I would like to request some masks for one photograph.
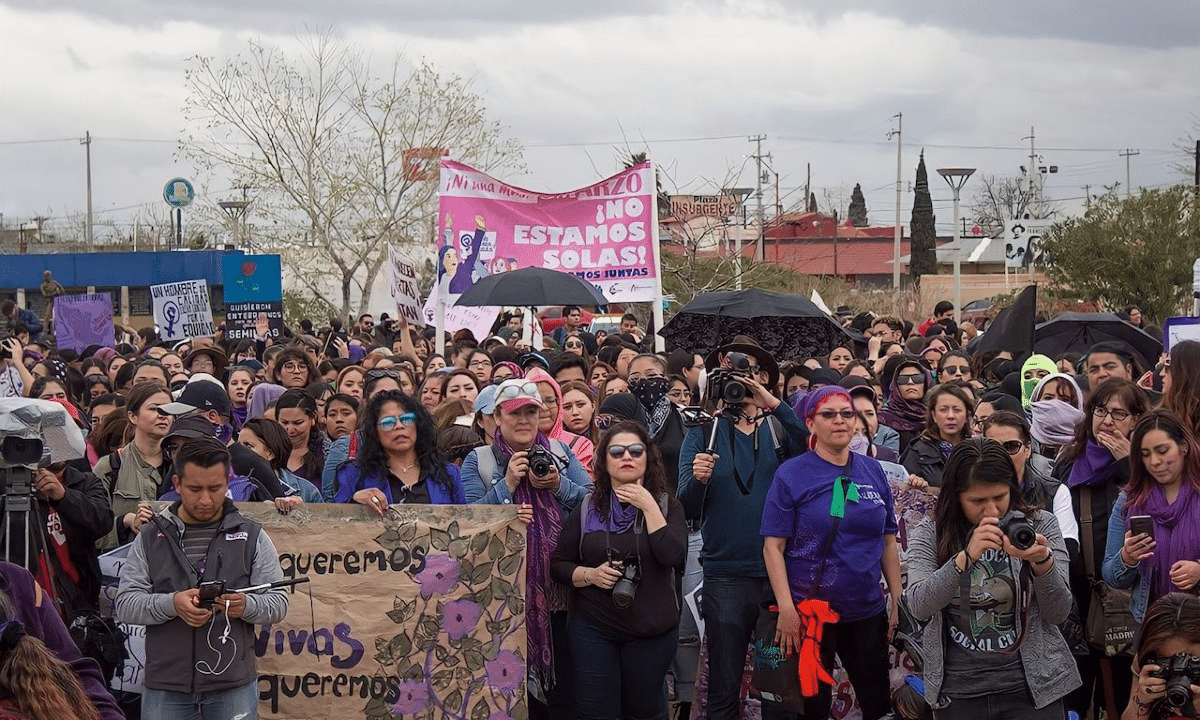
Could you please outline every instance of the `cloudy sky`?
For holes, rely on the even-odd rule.
[[[286,44],[307,28],[332,27],[379,58],[400,52],[472,78],[493,116],[525,145],[526,175],[506,179],[534,189],[561,190],[584,185],[612,172],[623,149],[648,150],[664,171],[668,189],[701,192],[712,182],[754,183],[751,135],[763,133],[785,208],[800,201],[808,162],[818,200],[847,202],[855,182],[863,184],[873,225],[892,223],[897,147],[886,138],[897,112],[904,113],[902,218],[907,225],[911,205],[909,187],[920,147],[926,150],[940,227],[948,233],[951,193],[932,171],[942,166],[976,166],[982,174],[1012,175],[1028,162],[1030,126],[1043,162],[1061,168],[1046,184],[1046,193],[1070,212],[1081,208],[1085,188],[1126,181],[1125,147],[1141,151],[1130,160],[1133,186],[1159,186],[1183,180],[1174,165],[1188,161],[1176,147],[1200,130],[1200,3],[1184,0],[1133,3],[1110,0],[1008,0],[1000,4],[943,0],[691,0],[600,0],[594,3],[553,0],[339,0],[217,0],[167,4],[145,0],[58,0],[0,0],[0,67],[5,68],[0,84],[0,210],[7,226],[38,214],[60,218],[85,208],[84,149],[76,139],[91,131],[96,217],[128,225],[139,210],[162,211],[161,187],[170,178],[195,172],[178,158],[185,60],[194,55],[224,56],[239,51],[250,38]]]

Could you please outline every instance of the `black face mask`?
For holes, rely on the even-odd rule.
[[[631,392],[647,410],[657,407],[668,395],[670,387],[670,379],[663,377],[637,379],[629,383]]]

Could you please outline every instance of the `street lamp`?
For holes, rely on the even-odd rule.
[[[936,171],[944,178],[953,191],[953,233],[955,250],[954,257],[955,320],[957,325],[961,320],[962,299],[961,294],[961,259],[962,255],[960,227],[960,191],[971,175],[975,172],[976,168],[940,168]]]

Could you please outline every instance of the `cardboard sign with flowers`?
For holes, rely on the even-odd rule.
[[[287,617],[280,625],[259,627],[257,644],[261,716],[268,718],[356,717],[372,719],[425,718],[432,720],[526,720],[525,533],[512,506],[393,506],[382,519],[368,509],[350,505],[306,505],[283,517],[270,506],[238,505],[244,514],[261,522],[276,544],[285,576],[311,578],[293,593]]]

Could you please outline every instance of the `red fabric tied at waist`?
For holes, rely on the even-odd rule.
[[[799,650],[798,675],[802,696],[813,697],[818,694],[821,681],[832,686],[834,680],[821,661],[821,647],[825,624],[837,623],[839,616],[824,600],[806,599],[796,605],[800,621],[801,646]],[[778,612],[778,606],[771,606],[770,611]]]

